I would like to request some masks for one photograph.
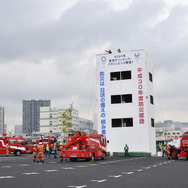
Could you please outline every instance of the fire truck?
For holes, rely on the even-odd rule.
[[[180,144],[179,142],[179,144],[173,145],[170,143],[169,143],[171,146],[170,152],[171,154],[171,158],[173,159],[184,158],[188,159],[188,132],[185,132],[182,137],[183,138],[179,139]]]
[[[96,158],[100,158],[104,159],[106,155],[107,157],[106,146],[106,139],[100,134],[89,133],[87,134],[84,132],[78,132],[73,136],[68,136],[68,142],[64,147],[65,149],[63,153],[63,157],[66,158],[70,158],[71,161],[76,161],[79,159],[86,159],[93,160],[93,162]]]
[[[5,154],[6,152],[5,148],[7,143],[9,146],[9,151],[13,153],[17,156],[20,156],[22,154],[27,154],[28,152],[26,148],[25,143],[22,136],[8,138],[6,134],[2,134],[4,135],[0,136],[0,154]]]
[[[57,149],[58,149],[60,145],[59,144],[57,141],[56,137],[52,136],[46,136],[44,137],[40,140],[36,140],[36,143],[38,146],[39,142],[42,142],[44,146],[45,149],[47,145],[48,145],[50,149],[50,152],[51,154],[54,149],[54,143],[56,143],[56,145]]]

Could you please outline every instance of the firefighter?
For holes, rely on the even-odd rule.
[[[50,158],[50,149],[48,145],[48,143],[46,147],[46,152],[45,157],[49,156]]]
[[[107,51],[110,55],[112,52],[111,50],[105,50],[106,53]]]
[[[121,50],[120,49],[116,50],[119,52],[117,53],[121,53]]]
[[[43,153],[44,149],[44,145],[43,147],[42,142],[40,142],[38,148],[37,149],[38,153],[38,157],[37,162],[39,163],[41,161],[44,163]]]
[[[166,149],[166,154],[167,152],[168,159],[170,159],[170,155],[171,145],[168,145]]]
[[[54,158],[56,158],[57,152],[56,142],[55,144],[54,142]]]
[[[10,147],[8,145],[7,143],[5,148],[6,150],[6,155],[8,158],[9,153],[9,149]]]
[[[128,158],[129,154],[128,152],[129,148],[126,143],[124,148],[125,154],[125,158],[127,156]]]
[[[60,154],[61,162],[63,162],[63,155],[64,147],[62,143],[60,143],[60,146],[59,151],[60,149]]]
[[[37,161],[36,160],[37,152],[37,146],[38,145],[34,144],[33,151],[33,162]]]
[[[162,150],[162,157],[166,156],[165,155],[166,149],[166,145],[167,144],[163,145]]]

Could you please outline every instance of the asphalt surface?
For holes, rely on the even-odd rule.
[[[108,157],[104,160],[97,160],[93,162],[85,161],[72,162],[68,161],[64,162],[60,162],[59,156],[55,160],[52,155],[51,158],[45,158],[44,164],[40,163],[34,163],[31,154],[19,156],[10,155],[9,158],[0,154],[0,187],[5,188],[49,188],[62,188],[71,187],[82,188],[86,187],[93,188],[123,188],[127,187],[134,188],[176,188],[174,187],[183,188],[188,188],[188,182],[187,180],[188,176],[188,161],[184,159],[178,160],[168,160],[167,158],[157,157],[132,157],[128,158],[120,157]]]

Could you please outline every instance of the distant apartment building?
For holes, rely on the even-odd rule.
[[[22,133],[22,125],[15,125],[14,128],[14,134],[17,135],[21,135]]]
[[[61,133],[62,131],[61,129],[63,124],[62,123],[62,118],[63,120],[62,113],[66,111],[66,109],[59,109],[47,107],[41,107],[40,110],[40,132],[43,133],[47,133],[51,132],[52,133]],[[72,120],[67,120],[68,123],[72,123],[72,129],[76,131],[80,130],[79,129],[79,111],[75,109],[73,109],[71,113],[72,114],[67,114],[69,117],[70,115],[72,116]],[[70,113],[69,111],[68,113]]]
[[[184,133],[188,131],[188,122],[177,122],[170,120],[166,120],[163,122],[158,122],[155,124],[156,134],[156,140],[157,142],[161,142],[168,141],[172,139],[179,139]]]
[[[22,132],[25,133],[33,133],[40,132],[40,107],[50,107],[51,105],[51,100],[23,100],[23,123]]]
[[[82,131],[89,131],[93,130],[93,121],[87,119],[81,118],[79,118],[79,130]]]
[[[0,134],[1,134],[5,133],[4,126],[4,107],[0,106]]]

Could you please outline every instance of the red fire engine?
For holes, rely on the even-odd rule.
[[[170,149],[171,154],[171,158],[173,159],[184,158],[188,159],[188,132],[185,132],[180,140],[180,147],[171,146],[171,151]]]
[[[14,153],[17,156],[21,156],[19,155],[24,154],[28,153],[28,152],[25,146],[25,143],[22,136],[7,138],[7,136],[8,135],[4,134],[0,137],[0,154],[5,154],[5,148],[7,143],[9,146],[9,151]]]
[[[54,143],[56,143],[57,150],[59,147],[59,143],[58,145],[56,137],[52,136],[48,136],[44,137],[40,140],[36,140],[36,143],[38,146],[39,142],[42,142],[44,146],[45,149],[47,145],[48,145],[50,149],[50,154],[54,149]]]
[[[107,156],[106,147],[106,139],[100,134],[98,134],[88,133],[88,137],[85,132],[78,132],[73,136],[69,136],[68,138],[68,142],[65,146],[65,150],[63,153],[63,157],[68,158],[70,158],[71,161],[76,161],[79,159],[89,159],[93,160],[96,158],[100,158],[104,159],[105,156]]]

